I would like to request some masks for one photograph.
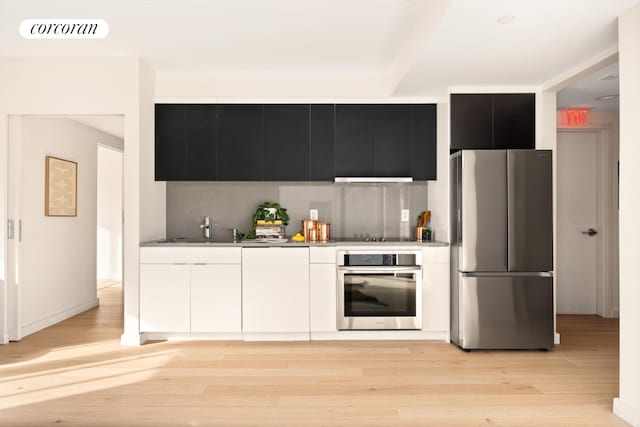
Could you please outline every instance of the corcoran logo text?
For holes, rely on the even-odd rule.
[[[109,27],[105,20],[99,19],[28,19],[22,21],[19,28],[20,33],[24,38],[31,39],[100,39],[106,37],[109,31]]]

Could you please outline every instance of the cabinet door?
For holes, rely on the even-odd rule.
[[[454,150],[459,149],[493,149],[493,94],[451,94],[451,143],[450,148]]]
[[[332,181],[334,177],[334,110],[335,106],[330,104],[319,104],[310,106],[310,142],[309,165],[309,179],[312,181]]]
[[[185,127],[184,131],[186,135],[186,180],[193,181],[205,180],[212,181],[216,180],[216,109],[215,105],[193,105],[185,107]]]
[[[437,174],[437,108],[435,104],[413,105],[413,162],[412,173],[414,180],[437,180]]]
[[[494,147],[498,149],[535,149],[535,94],[531,93],[521,93],[519,94],[498,94],[494,95]]]
[[[241,264],[232,265],[224,264],[191,265],[191,293],[190,297],[191,307],[191,332],[241,332],[241,322],[242,318],[241,307]]]
[[[242,248],[242,291],[243,332],[253,333],[257,332],[268,333],[297,333],[309,331],[309,252],[308,248]]]
[[[423,272],[423,330],[427,331],[448,332],[450,327],[450,314],[449,247],[429,247],[423,249],[423,257],[424,261]]]
[[[374,150],[374,128],[373,124],[374,116],[374,105],[341,104],[335,106],[335,175],[339,177],[363,177],[375,175],[373,154]]]
[[[185,264],[181,265],[171,264],[140,264],[140,328],[142,332],[188,332],[190,328],[189,303],[189,266]]]
[[[187,127],[187,118],[186,109],[184,106],[172,104],[155,104],[155,181],[186,180],[186,145],[187,135],[185,130]]]
[[[305,181],[309,179],[309,105],[305,104],[288,105],[284,104],[264,105],[264,124],[265,156],[264,179],[268,181]]]
[[[374,176],[387,177],[412,177],[413,131],[413,122],[412,109],[411,105],[393,104],[391,105],[376,105],[373,124],[374,132],[373,161],[374,159]]]
[[[333,332],[337,331],[336,316],[337,305],[336,292],[337,281],[336,264],[310,264],[310,330],[313,332]]]
[[[263,180],[264,174],[263,118],[263,105],[224,104],[218,106],[217,160],[217,179],[223,181],[252,181]]]

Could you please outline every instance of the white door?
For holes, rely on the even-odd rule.
[[[190,332],[190,266],[185,264],[140,264],[140,330],[144,332]]]
[[[556,280],[557,314],[597,314],[597,246],[599,234],[591,235],[585,233],[590,229],[597,230],[597,158],[599,138],[599,131],[559,131],[557,143],[557,253]]]
[[[240,264],[205,264],[191,266],[190,282],[191,286],[190,300],[191,332],[241,332],[242,310],[241,268]]]

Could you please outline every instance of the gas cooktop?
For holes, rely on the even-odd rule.
[[[337,238],[331,239],[337,242],[414,242],[415,240],[407,238],[397,238],[378,236],[366,236],[362,237],[342,238]]]

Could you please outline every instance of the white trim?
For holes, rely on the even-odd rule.
[[[387,331],[346,331],[324,332],[311,332],[311,340],[441,340],[449,342],[449,333],[446,331],[426,331],[392,330]]]
[[[88,302],[78,305],[66,310],[30,324],[28,325],[22,326],[21,331],[22,337],[24,337],[67,319],[95,307],[99,305],[99,299],[97,298]]]
[[[621,418],[628,423],[635,427],[640,426],[640,408],[635,407],[630,404],[625,402],[621,400],[622,399],[618,397],[613,399],[613,410],[614,414]]]
[[[555,345],[559,345],[561,343],[560,334],[561,333],[556,332],[554,335],[554,343]]]
[[[467,93],[472,94],[482,94],[505,93],[535,93],[539,89],[535,86],[452,86],[448,88],[448,94],[463,94]]]
[[[168,103],[172,103],[214,104],[218,103],[225,104],[241,104],[245,103],[274,104],[321,104],[325,103],[334,104],[389,104],[438,103],[439,97],[430,96],[426,97],[422,96],[416,97],[373,97],[369,98],[347,97],[329,97],[325,98],[317,97],[285,97],[281,98],[273,97],[213,97],[209,96],[201,97],[186,96],[182,97],[172,96],[160,96],[154,98],[154,102],[159,104]]]
[[[22,116],[10,115],[8,119],[8,168],[7,175],[8,179],[7,186],[7,209],[8,219],[14,220],[14,239],[7,239],[7,303],[6,307],[7,313],[7,331],[10,341],[17,341],[22,339],[23,335],[21,330],[22,318],[21,290],[20,275],[22,268],[22,252],[18,234],[19,222],[21,218],[21,196],[22,154],[23,124]]]
[[[148,338],[147,334],[143,333],[138,334],[122,334],[120,340],[122,346],[139,346],[145,343]]]
[[[243,337],[241,332],[197,333],[161,333],[156,332],[152,333],[146,333],[146,340],[182,341],[192,341],[215,340],[223,340],[227,341],[232,340],[241,341]]]
[[[613,156],[611,140],[612,136],[612,130],[610,125],[605,124],[601,125],[579,128],[558,128],[557,132],[571,133],[584,132],[589,132],[597,134],[596,196],[596,227],[598,231],[596,247],[597,266],[596,293],[597,291],[596,314],[603,317],[614,317],[616,311],[613,303],[612,292],[612,286],[613,268],[611,254],[612,212],[612,204],[611,200],[613,184],[611,180],[610,166]],[[558,138],[558,146],[560,141]]]
[[[246,341],[308,341],[310,337],[308,332],[283,332],[279,333],[263,332],[243,332],[243,340]]]

